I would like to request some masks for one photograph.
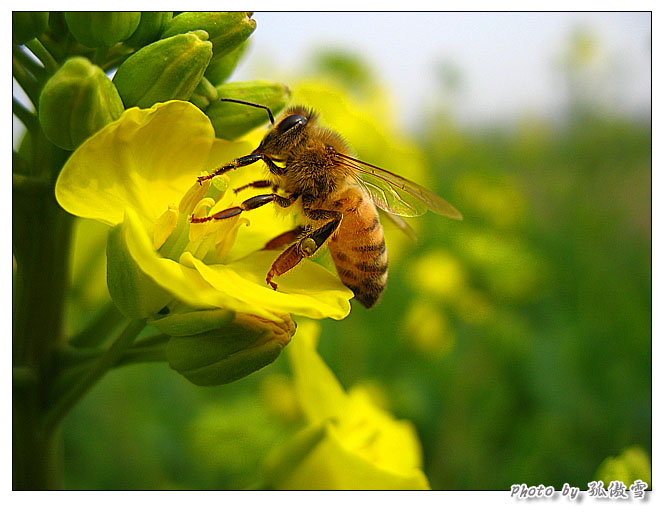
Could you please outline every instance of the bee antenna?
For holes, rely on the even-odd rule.
[[[220,101],[223,102],[230,102],[242,104],[258,108],[261,108],[266,110],[268,114],[271,124],[274,125],[275,121],[271,111],[269,107],[265,105],[255,103],[236,99],[226,98],[221,98]]]

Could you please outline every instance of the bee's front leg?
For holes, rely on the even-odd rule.
[[[274,193],[268,194],[257,195],[246,200],[238,205],[218,212],[210,216],[204,217],[197,217],[191,216],[190,223],[200,223],[215,220],[221,220],[233,217],[245,211],[249,211],[265,205],[271,202],[275,202],[279,206],[286,208],[293,204],[298,197],[298,194],[292,194],[286,197]]]
[[[282,275],[293,268],[304,258],[313,256],[317,251],[338,228],[341,222],[343,215],[339,212],[324,210],[311,210],[306,212],[310,217],[311,212],[321,212],[317,215],[325,215],[325,217],[334,217],[332,220],[326,223],[321,227],[312,231],[301,239],[290,246],[283,252],[279,256],[274,262],[267,275],[266,282],[276,291],[277,285],[272,280],[274,277]]]
[[[252,164],[261,160],[265,163],[272,174],[281,175],[284,173],[284,168],[280,167],[274,163],[272,159],[263,153],[254,152],[253,153],[233,160],[228,164],[218,167],[210,174],[198,177],[198,182],[201,183],[206,180],[211,179],[228,171],[238,169]]]

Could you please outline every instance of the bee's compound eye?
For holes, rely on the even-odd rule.
[[[308,120],[305,116],[301,115],[290,115],[281,121],[278,125],[278,129],[279,133],[284,133],[292,128],[296,125],[301,124],[302,126],[306,124]]]

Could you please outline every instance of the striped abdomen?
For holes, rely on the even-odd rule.
[[[329,249],[341,279],[355,294],[356,299],[367,308],[371,308],[378,300],[386,285],[388,270],[388,259],[383,230],[378,217],[378,213],[372,201],[357,191],[340,200],[343,204],[343,218],[338,230],[328,243]]]

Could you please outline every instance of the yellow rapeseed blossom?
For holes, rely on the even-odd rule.
[[[413,350],[428,356],[445,356],[452,350],[455,343],[455,336],[449,321],[442,309],[429,301],[422,299],[411,304],[405,312],[403,323],[403,331],[408,342],[408,350]]]
[[[604,482],[605,487],[609,486],[611,481],[622,481],[627,487],[637,480],[645,481],[650,488],[652,485],[652,476],[651,461],[647,453],[639,446],[626,447],[617,457],[608,457],[601,463],[595,476],[595,480],[600,480]]]
[[[287,351],[294,377],[295,394],[308,424],[287,443],[275,451],[267,461],[266,475],[268,486],[278,489],[343,490],[363,489],[370,490],[388,490],[429,489],[429,483],[421,468],[421,448],[413,426],[409,421],[395,420],[391,415],[375,405],[367,391],[359,387],[346,392],[315,350],[319,333],[319,325],[309,321],[300,323],[297,334]]]
[[[232,205],[237,198],[232,191],[226,191],[230,182],[222,177],[199,185],[196,178],[203,172],[252,151],[257,143],[216,140],[210,120],[194,105],[181,101],[170,101],[144,110],[133,108],[124,112],[120,119],[106,126],[77,149],[62,170],[56,186],[56,197],[62,208],[75,215],[98,220],[113,227],[115,244],[126,252],[119,271],[109,262],[109,288],[111,269],[120,274],[132,265],[151,286],[141,288],[139,296],[154,294],[155,300],[133,314],[148,317],[164,295],[196,309],[223,308],[276,321],[292,314],[308,317],[341,319],[349,313],[352,294],[335,275],[311,261],[304,260],[295,271],[280,278],[278,292],[265,284],[265,276],[277,253],[258,251],[266,241],[288,229],[288,224],[275,219],[273,209],[258,210],[244,217],[193,225],[188,221],[191,214],[209,210],[213,212]],[[259,166],[251,166],[230,174],[233,186],[264,178],[264,173]],[[242,243],[242,250],[234,251],[233,242],[244,229],[253,231]]]

